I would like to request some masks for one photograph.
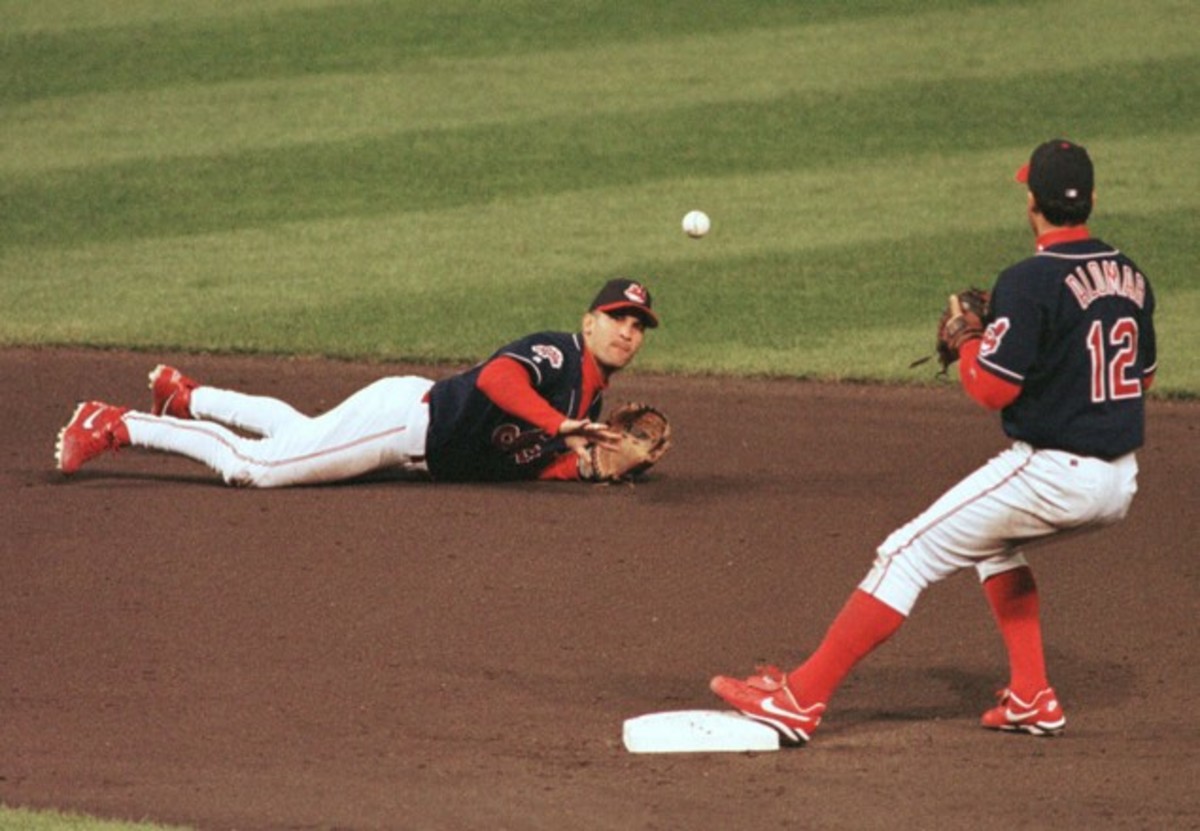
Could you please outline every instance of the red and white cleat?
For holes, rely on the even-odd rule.
[[[807,743],[820,722],[826,707],[822,702],[804,707],[800,705],[788,684],[787,676],[774,666],[758,668],[758,674],[742,680],[723,676],[715,676],[709,684],[713,692],[743,714],[777,730],[785,744],[800,745]]]
[[[151,414],[158,416],[165,415],[183,419],[191,419],[190,400],[192,390],[198,387],[199,383],[172,367],[160,364],[149,373],[149,385],[152,392]]]
[[[981,726],[988,729],[1021,732],[1036,736],[1054,736],[1065,728],[1066,720],[1053,688],[1047,688],[1036,694],[1030,702],[1024,701],[1007,688],[997,692],[1000,701],[999,705],[985,712],[981,719]]]
[[[129,444],[129,434],[122,418],[129,408],[113,406],[99,401],[89,401],[79,404],[71,418],[58,434],[55,456],[57,468],[66,474],[74,473],[84,464],[107,450],[113,450]]]

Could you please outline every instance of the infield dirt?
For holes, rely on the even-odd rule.
[[[415,371],[437,377],[450,369],[243,357],[19,349],[0,351],[0,474],[3,563],[0,680],[0,803],[223,829],[546,829],[909,828],[1200,828],[1196,541],[1200,536],[1200,405],[1151,401],[1139,496],[1122,526],[1030,552],[1042,593],[1050,672],[1069,719],[1066,736],[1052,740],[993,734],[976,725],[1006,675],[1002,646],[973,575],[962,574],[928,590],[905,628],[850,676],[809,748],[762,754],[630,755],[620,746],[623,719],[651,711],[722,707],[706,688],[711,674],[748,674],[760,660],[792,666],[814,647],[885,535],[1006,444],[996,421],[949,384],[921,389],[628,374],[616,380],[607,400],[648,399],[673,417],[676,447],[646,481],[630,488],[567,484],[451,485],[380,478],[338,486],[272,491],[233,490],[188,460],[128,450],[101,458],[68,480],[53,470],[54,436],[80,398],[147,407],[146,373],[161,359],[215,384],[286,398],[307,412],[319,412],[380,375]]]

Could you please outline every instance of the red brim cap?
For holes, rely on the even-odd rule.
[[[642,318],[648,327],[654,328],[658,326],[659,322],[657,315],[648,307],[640,304],[625,302],[617,302],[594,307],[593,311],[600,311],[606,313],[612,313],[617,311],[624,310],[635,314]]]
[[[1020,183],[1027,183],[1030,169],[1030,165],[1026,163],[1017,170],[1015,174],[1015,180]]]

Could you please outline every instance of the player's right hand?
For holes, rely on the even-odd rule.
[[[613,447],[620,441],[620,435],[609,428],[607,424],[584,420],[566,419],[559,426],[558,434],[565,438],[576,437],[581,438],[587,442]],[[574,443],[568,441],[569,446]]]

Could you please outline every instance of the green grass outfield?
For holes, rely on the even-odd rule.
[[[733,4],[670,0],[400,0],[396,2],[83,0],[0,1],[0,343],[331,355],[366,360],[474,361],[509,339],[538,328],[571,328],[602,279],[625,273],[647,280],[663,317],[638,366],[658,371],[930,382],[932,370],[908,370],[908,361],[930,351],[934,324],[948,291],[980,283],[1032,249],[1014,170],[1042,139],[1062,134],[1088,145],[1097,163],[1099,200],[1092,230],[1133,254],[1154,283],[1159,303],[1160,395],[1200,394],[1200,286],[1195,278],[1200,217],[1200,6],[1192,0],[920,0],[747,0]],[[715,229],[700,242],[683,236],[678,221],[692,207],[708,211]]]
[[[321,2],[314,0],[189,3],[0,0],[0,74],[0,343],[249,351],[452,362],[473,360],[532,328],[571,328],[602,278],[631,273],[649,282],[665,321],[638,362],[651,370],[924,382],[931,376],[906,364],[926,351],[946,292],[983,283],[1032,248],[1013,171],[1038,141],[1061,133],[1089,145],[1100,169],[1095,232],[1134,254],[1159,293],[1160,392],[1200,391],[1200,295],[1194,278],[1200,210],[1200,35],[1200,6],[1183,0],[1061,2],[745,2],[731,9],[691,2]],[[715,230],[699,243],[681,234],[678,220],[694,206],[710,212]]]

